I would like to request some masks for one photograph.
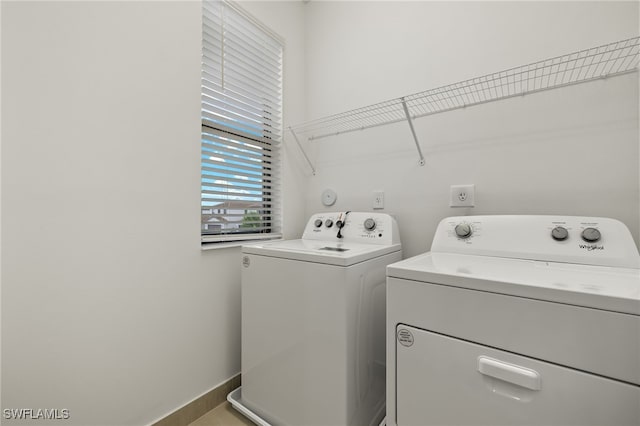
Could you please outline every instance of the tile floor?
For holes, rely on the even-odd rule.
[[[229,402],[226,401],[188,425],[189,426],[255,426],[255,424],[253,423],[233,408]]]

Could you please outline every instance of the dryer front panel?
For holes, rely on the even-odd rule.
[[[640,424],[640,387],[488,347],[402,324],[396,326],[396,395],[397,399],[396,420],[398,426],[421,425],[544,425],[625,425]]]

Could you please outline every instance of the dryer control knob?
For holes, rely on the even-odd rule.
[[[368,231],[372,231],[376,228],[376,224],[375,220],[371,218],[367,218],[364,222],[364,228]]]
[[[562,241],[567,239],[569,235],[567,229],[561,226],[557,226],[551,231],[551,235],[554,240],[558,241]]]
[[[592,243],[599,241],[601,237],[601,233],[598,229],[589,227],[590,228],[585,228],[582,232],[581,236],[584,241]]]
[[[317,228],[321,227],[323,222],[322,221],[321,219],[316,219],[314,223],[315,227]]]
[[[464,239],[470,237],[472,234],[472,229],[470,225],[465,223],[461,223],[455,226],[455,232],[457,236]]]
[[[333,225],[333,221],[332,219],[328,219],[325,221],[325,225],[327,228],[331,228]]]

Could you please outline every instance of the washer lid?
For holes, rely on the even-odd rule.
[[[319,263],[341,266],[348,266],[390,253],[402,250],[400,244],[382,245],[355,243],[349,243],[302,239],[260,243],[242,246],[242,253],[247,254],[253,254],[272,257]]]
[[[640,315],[640,269],[609,267],[482,256],[445,253],[426,253],[387,266],[387,276],[423,282],[516,296],[631,314]]]

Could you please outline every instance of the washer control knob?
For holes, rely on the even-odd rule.
[[[470,225],[465,223],[461,223],[455,226],[455,232],[457,236],[464,239],[470,237],[472,234],[472,229]]]
[[[327,228],[331,228],[333,225],[333,221],[332,219],[328,219],[325,221],[325,225]]]
[[[317,228],[321,227],[323,222],[322,221],[321,219],[316,219],[314,223],[315,227]]]
[[[369,231],[373,231],[376,227],[376,223],[374,219],[370,218],[367,218],[364,222],[364,226],[365,230]]]
[[[589,227],[583,230],[581,235],[583,240],[587,242],[594,243],[600,240],[601,236],[601,234],[599,230],[598,229]]]
[[[551,235],[554,240],[558,241],[562,241],[567,239],[569,235],[567,229],[561,226],[557,226],[551,231]]]

